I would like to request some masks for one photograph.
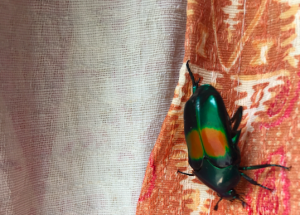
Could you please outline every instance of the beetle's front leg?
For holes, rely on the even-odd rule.
[[[217,211],[218,210],[218,206],[219,202],[224,198],[220,197],[219,201],[217,203],[214,207],[214,210]]]

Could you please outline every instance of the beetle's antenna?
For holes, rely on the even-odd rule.
[[[218,205],[219,203],[222,199],[222,197],[221,197],[215,206],[214,209],[216,212],[218,209]]]
[[[244,197],[241,195],[245,195],[245,193],[239,193],[239,197],[243,199],[241,200],[244,200]]]
[[[242,202],[242,206],[244,207],[248,205],[245,201],[242,201],[244,200],[240,198],[238,194],[236,197],[236,199],[237,199]]]

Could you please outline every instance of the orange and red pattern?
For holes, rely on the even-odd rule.
[[[186,140],[187,144],[190,144],[188,148],[190,148],[190,153],[189,151],[190,157],[190,158],[195,159],[202,159],[204,155],[203,150],[202,143],[200,139],[199,133],[195,130],[193,130],[187,135]]]
[[[213,129],[214,128],[205,128],[201,130],[201,135],[204,146],[205,152],[209,157],[214,157],[225,156],[226,150],[227,149],[229,149],[227,140],[225,135],[222,131]]]
[[[225,200],[220,202],[218,211],[212,210],[218,199],[217,195],[194,177],[177,174],[177,170],[192,172],[188,162],[187,148],[184,136],[183,123],[183,111],[185,103],[191,95],[191,82],[184,64],[180,72],[180,77],[169,112],[164,122],[159,136],[150,157],[137,208],[137,214],[245,214],[249,215],[262,214],[299,214],[300,208],[300,173],[298,175],[300,151],[300,122],[298,117],[300,104],[299,94],[300,88],[299,56],[300,52],[300,1],[294,0],[189,0],[187,8],[187,19],[184,62],[191,59],[191,68],[197,79],[201,76],[202,84],[207,83],[216,87],[222,96],[230,116],[240,106],[244,107],[243,119],[241,124],[242,134],[238,144],[242,155],[241,166],[247,166],[268,163],[274,163],[282,165],[293,166],[292,170],[288,172],[277,168],[270,168],[248,171],[247,174],[259,183],[274,189],[273,193],[251,184],[242,179],[237,188],[237,193],[245,193],[245,199],[250,206],[243,209],[239,201],[230,202]]]

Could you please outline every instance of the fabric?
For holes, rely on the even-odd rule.
[[[186,22],[186,1],[176,0],[167,2],[154,0],[142,1],[72,0],[1,0],[0,5],[0,174],[0,215],[52,215],[135,214],[138,200],[148,159],[170,105],[177,82],[184,53],[184,41]]]
[[[299,98],[300,84],[299,62],[300,44],[299,1],[285,0],[221,1],[189,0],[187,7],[187,21],[185,43],[185,55],[174,97],[167,116],[164,121],[158,138],[150,156],[137,208],[137,214],[246,214],[250,215],[259,214],[299,214],[300,209],[299,200],[299,148],[300,142],[299,106],[300,102]],[[183,110],[186,102],[191,95],[191,81],[185,65],[186,60],[191,60],[191,68],[196,80],[200,78],[202,84],[211,84],[220,92],[230,116],[237,110],[238,106],[243,106],[244,110],[241,125],[242,133],[238,145],[241,151],[241,166],[248,166],[269,163],[292,166],[291,172],[276,167],[247,171],[248,175],[259,183],[271,188],[273,192],[264,189],[253,185],[242,178],[236,189],[237,193],[244,193],[244,198],[249,206],[243,208],[239,201],[231,201],[224,200],[220,202],[218,211],[212,210],[219,199],[215,193],[203,184],[196,178],[178,174],[177,169],[191,174],[192,170],[188,163],[188,156],[183,127]]]

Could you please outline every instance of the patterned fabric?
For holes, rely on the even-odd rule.
[[[300,138],[299,109],[300,74],[299,69],[300,39],[300,16],[299,1],[285,0],[267,0],[237,1],[233,0],[221,1],[189,0],[187,8],[187,19],[184,62],[191,60],[191,69],[196,79],[201,78],[201,84],[210,84],[216,87],[223,98],[230,117],[240,105],[244,107],[243,119],[240,126],[242,133],[238,144],[242,155],[241,166],[246,166],[269,163],[284,165],[293,167],[290,172],[277,168],[269,168],[247,171],[247,174],[259,183],[275,190],[272,192],[253,185],[242,178],[236,189],[238,193],[245,193],[244,197],[249,207],[243,208],[239,201],[230,202],[226,200],[220,202],[218,212],[212,209],[219,199],[216,194],[194,177],[177,174],[177,170],[191,173],[192,170],[188,163],[187,147],[184,136],[183,123],[183,110],[186,102],[191,95],[191,81],[184,63],[181,70],[179,79],[171,106],[162,126],[161,131],[150,157],[137,207],[137,214],[277,214],[298,214],[300,210],[299,199],[300,195],[299,184],[298,163]]]

